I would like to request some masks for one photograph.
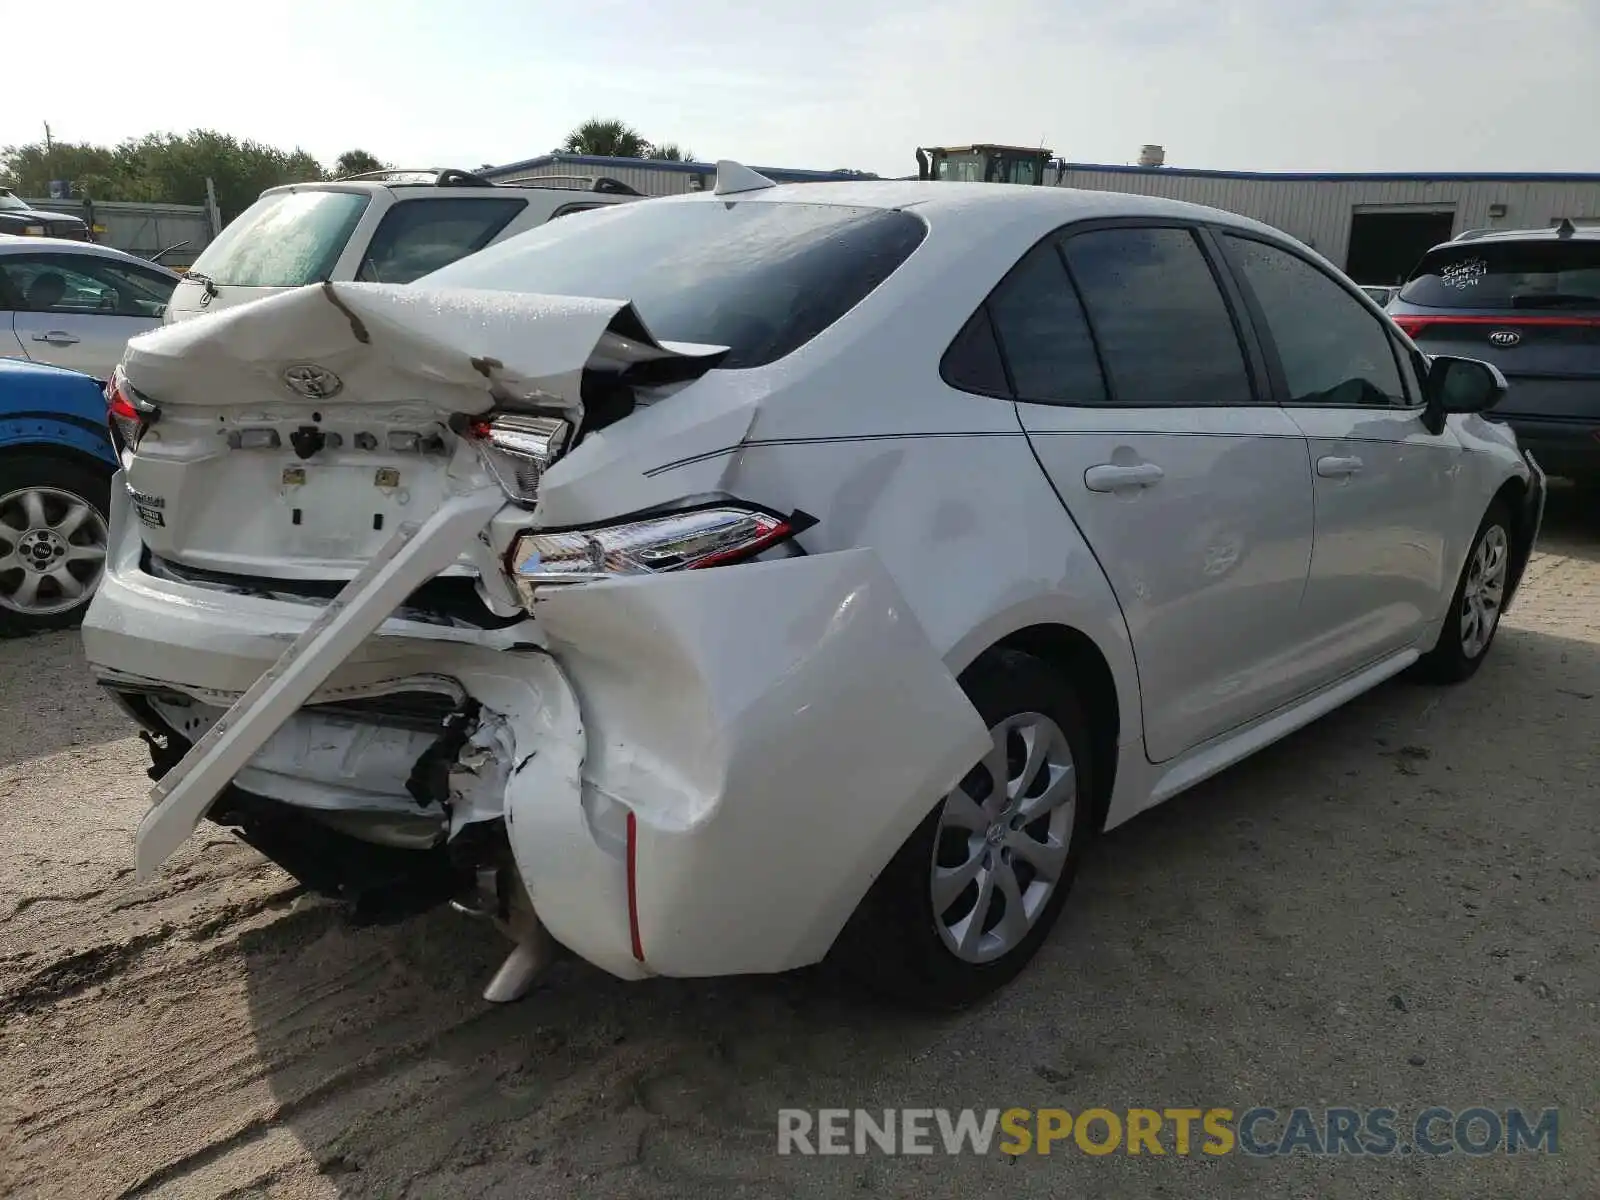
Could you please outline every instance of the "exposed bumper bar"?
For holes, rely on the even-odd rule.
[[[286,720],[312,697],[322,683],[385,619],[410,592],[458,559],[460,546],[477,533],[505,501],[497,490],[482,489],[451,498],[423,524],[402,526],[385,546],[318,615],[270,667],[152,791],[154,806],[141,823],[137,836],[138,878],[148,879],[191,833],[213,801]]]

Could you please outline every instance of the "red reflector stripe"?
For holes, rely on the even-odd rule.
[[[635,959],[642,963],[644,959],[638,913],[636,873],[637,853],[637,818],[630,810],[626,817],[626,877],[627,901],[632,953]]]

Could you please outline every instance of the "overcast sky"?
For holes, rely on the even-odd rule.
[[[331,158],[356,145],[401,165],[499,165],[549,151],[586,116],[620,116],[654,140],[679,142],[703,158],[731,157],[757,165],[913,173],[913,147],[984,141],[1042,144],[1074,162],[1133,162],[1143,142],[1164,144],[1169,166],[1267,170],[1600,170],[1600,0],[813,0],[780,6],[747,0],[208,0],[73,0],[34,33],[10,20],[0,113],[0,145],[40,140],[46,120],[58,139],[111,143],[148,132],[207,127]]]

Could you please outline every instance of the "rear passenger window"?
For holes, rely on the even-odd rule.
[[[385,214],[355,275],[359,281],[407,283],[485,247],[526,205],[526,198],[491,198],[455,197],[443,199],[399,201]]]
[[[1282,366],[1288,391],[1288,403],[1311,406],[1407,406],[1407,401],[1389,332],[1382,321],[1325,273],[1292,253],[1257,241],[1226,235],[1231,255],[1262,310]]]
[[[1078,287],[1108,374],[1114,403],[1124,406],[1239,405],[1254,402],[1240,340],[1219,287],[1192,231],[1176,228],[1115,228],[1076,234],[1063,242],[1067,262]]]
[[[1080,404],[1102,404],[1106,398],[1104,383],[1082,309],[1053,242],[1042,243],[1027,254],[989,298],[987,307],[1018,400]]]
[[[941,365],[942,377],[952,386],[962,390],[1011,398],[1011,393],[987,308],[981,307],[973,315],[949,348]]]

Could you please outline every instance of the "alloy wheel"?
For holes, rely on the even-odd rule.
[[[1484,652],[1493,636],[1500,616],[1509,564],[1509,544],[1506,532],[1499,524],[1488,526],[1475,548],[1462,594],[1460,613],[1460,636],[1463,655],[1469,659],[1475,659]]]
[[[1044,911],[1066,868],[1076,809],[1077,779],[1070,743],[1055,722],[1041,713],[1029,712],[1011,716],[991,727],[992,748],[942,803],[931,869],[931,893],[935,924],[946,947],[960,959],[978,964],[998,959],[1019,945]]]
[[[100,582],[107,550],[107,526],[104,517],[90,502],[69,491],[42,485],[15,490],[0,496],[0,607],[29,616],[47,616],[65,612],[87,602]]]

